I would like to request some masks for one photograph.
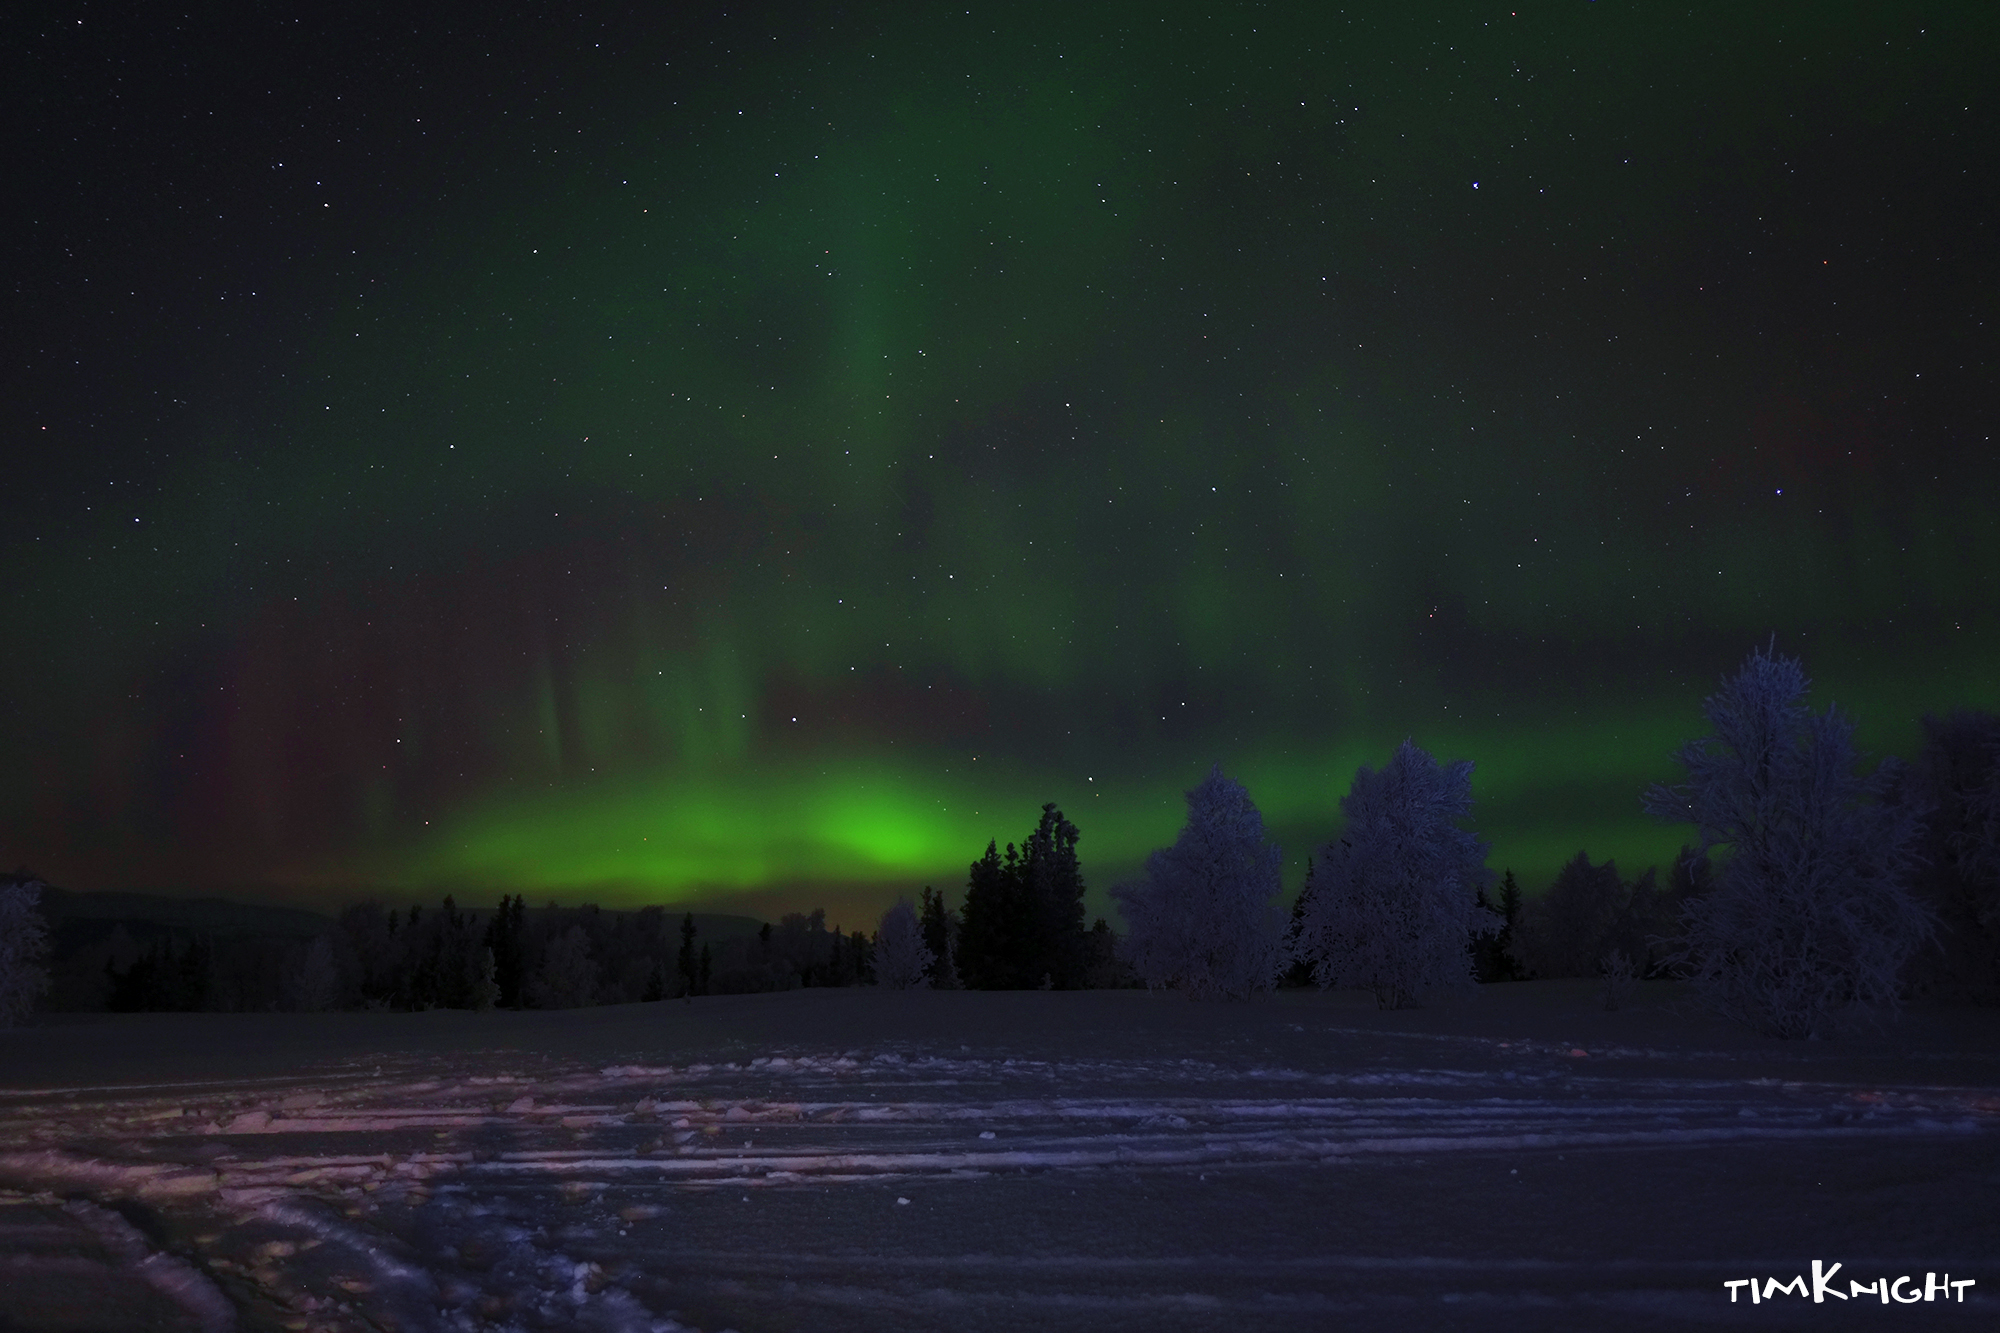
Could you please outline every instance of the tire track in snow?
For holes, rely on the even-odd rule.
[[[281,1312],[297,1327],[335,1329],[383,1319],[410,1328],[679,1328],[670,1311],[647,1308],[644,1253],[616,1242],[653,1224],[677,1194],[799,1190],[1098,1173],[1241,1173],[1420,1157],[1990,1133],[2000,1122],[2000,1100],[1979,1089],[1584,1073],[1554,1057],[1503,1069],[1373,1068],[1330,1073],[1185,1061],[1042,1061],[855,1052],[775,1054],[742,1061],[530,1073],[492,1072],[507,1056],[360,1063],[308,1080],[17,1090],[0,1100],[0,1183],[22,1196],[141,1203],[182,1223],[153,1252],[185,1270],[187,1291],[223,1290]],[[1162,1274],[1133,1269],[1127,1303],[1143,1309]],[[607,1250],[605,1260],[571,1257],[578,1244]],[[560,1221],[580,1209],[593,1224]]]

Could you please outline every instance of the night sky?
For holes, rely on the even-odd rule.
[[[532,16],[449,6],[19,6],[0,19],[5,174],[0,526],[0,857],[72,889],[159,889],[331,906],[351,898],[651,902],[768,914],[822,904],[853,926],[926,883],[957,892],[988,838],[1020,838],[1052,799],[1079,825],[1092,902],[1177,831],[1187,790],[1217,762],[1250,787],[1298,880],[1359,764],[1382,765],[1401,739],[1475,763],[1476,828],[1533,893],[1579,848],[1636,873],[1693,837],[1640,813],[1721,677],[1774,635],[1876,752],[1913,753],[1924,712],[2000,704],[1995,350],[2000,318],[2000,21],[1991,5],[1603,4],[1520,5],[591,6]]]

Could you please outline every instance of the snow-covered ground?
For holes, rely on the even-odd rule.
[[[1439,1009],[1383,1015],[1364,996],[1295,994],[1234,1006],[1128,992],[999,994],[815,991],[544,1014],[74,1016],[0,1035],[0,1329],[1095,1329],[2000,1327],[2000,1015],[1912,1013],[1884,1034],[1826,1043],[1769,1043],[1689,1011],[1673,986],[1648,985],[1627,1009],[1605,1014],[1583,982],[1499,986]],[[1960,1303],[1730,1299],[1725,1280],[1809,1277],[1813,1259],[1844,1265],[1833,1287],[1930,1273],[1975,1281]]]

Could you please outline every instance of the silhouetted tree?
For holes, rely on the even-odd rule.
[[[525,903],[520,896],[503,896],[485,931],[482,943],[493,953],[496,1002],[502,1008],[520,1008],[523,999],[524,965]]]
[[[934,989],[958,989],[960,982],[955,958],[959,924],[956,914],[947,909],[942,891],[926,886],[921,893],[921,926],[923,941],[933,958],[926,972]]]
[[[1942,718],[1928,714],[1923,720],[1925,742],[1914,767],[1900,782],[1894,800],[1932,809],[1920,845],[1920,864],[1912,880],[1913,891],[1937,915],[1939,926],[1935,947],[1921,951],[1912,961],[1912,976],[1925,992],[1947,999],[2000,1005],[2000,715],[1961,708]]]
[[[970,865],[956,967],[966,987],[977,989],[1004,989],[1022,985],[1017,960],[1025,950],[1026,929],[1015,846],[1008,844],[1004,860],[992,840],[982,857]]]
[[[1315,860],[1309,855],[1307,868],[1300,892],[1294,902],[1286,927],[1283,944],[1285,971],[1279,984],[1284,988],[1303,988],[1314,985],[1312,959],[1306,955],[1302,934],[1314,888]]]
[[[871,986],[875,984],[875,950],[870,936],[858,930],[850,934],[848,951],[850,957],[853,976],[852,984],[858,986]]]
[[[1080,834],[1053,803],[1046,803],[1039,824],[1018,850],[1010,843],[1003,858],[991,841],[985,855],[971,865],[958,943],[958,973],[966,986],[983,989],[1076,988],[1084,983],[1083,905],[1084,883],[1076,850]]]
[[[538,1008],[561,1009],[587,1006],[596,1003],[598,968],[592,954],[588,934],[581,924],[571,924],[548,944],[531,989],[531,997]]]
[[[1519,925],[1523,912],[1523,896],[1511,868],[1505,871],[1496,898],[1490,900],[1483,886],[1477,893],[1479,905],[1498,916],[1504,924],[1497,933],[1475,935],[1473,945],[1475,974],[1481,983],[1493,983],[1520,979],[1524,974],[1514,955]]]
[[[682,995],[696,994],[698,978],[698,958],[695,946],[697,930],[690,911],[685,916],[680,929],[680,945],[677,958],[678,970],[682,980]]]
[[[1119,960],[1119,938],[1104,918],[1098,917],[1085,938],[1085,986],[1092,989],[1117,988],[1128,983],[1130,969]]]
[[[1609,938],[1625,904],[1626,888],[1613,861],[1594,866],[1585,851],[1579,851],[1559,872],[1551,887],[1539,898],[1527,905],[1514,943],[1516,960],[1528,975],[1543,978],[1584,977],[1597,975],[1599,960],[1612,945]]]

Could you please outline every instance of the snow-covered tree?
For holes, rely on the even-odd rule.
[[[1492,878],[1484,863],[1488,846],[1458,825],[1471,813],[1471,760],[1441,766],[1426,752],[1406,739],[1382,771],[1361,768],[1340,806],[1346,822],[1342,835],[1317,853],[1313,892],[1297,930],[1295,948],[1312,961],[1319,986],[1372,989],[1381,1008],[1415,1007],[1427,992],[1474,984],[1470,946],[1475,935],[1498,933],[1505,920],[1479,902],[1480,891]]]
[[[1126,958],[1148,986],[1173,986],[1196,998],[1243,998],[1274,985],[1281,967],[1285,920],[1276,900],[1280,892],[1281,849],[1265,840],[1262,818],[1243,785],[1225,776],[1217,765],[1203,782],[1186,793],[1188,817],[1174,845],[1150,852],[1141,879],[1111,889],[1129,927],[1123,946]]]
[[[599,966],[593,957],[588,935],[581,925],[571,924],[566,931],[550,940],[545,951],[542,964],[531,986],[532,998],[539,1008],[552,1009],[584,1007],[595,1003],[599,976]]]
[[[1771,1035],[1795,1038],[1822,1036],[1846,1013],[1893,1009],[1900,1001],[1899,973],[1933,929],[1931,913],[1906,890],[1924,810],[1915,802],[1888,804],[1880,799],[1899,775],[1893,759],[1866,776],[1858,775],[1852,723],[1834,709],[1812,715],[1803,704],[1808,685],[1801,663],[1768,649],[1755,651],[1703,706],[1715,734],[1686,743],[1676,755],[1689,780],[1677,786],[1654,785],[1644,806],[1655,818],[1697,826],[1703,851],[1720,845],[1729,848],[1712,891],[1685,904],[1683,967],[1715,1009]]]
[[[44,965],[48,950],[47,928],[40,909],[42,881],[25,873],[0,879],[0,1026],[10,1026],[27,1016],[48,986],[49,975]]]
[[[326,934],[315,937],[298,955],[296,968],[287,975],[284,988],[290,1009],[301,1012],[319,1012],[335,1008],[339,1001],[341,979],[333,942]]]
[[[929,988],[931,982],[928,973],[934,961],[932,950],[926,944],[916,910],[906,899],[900,899],[882,916],[877,932],[874,953],[874,966],[876,985],[891,989]]]

